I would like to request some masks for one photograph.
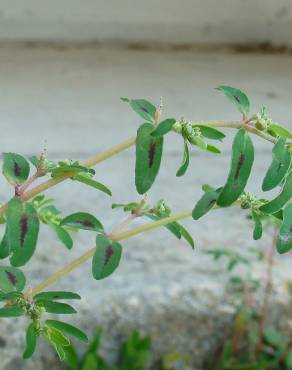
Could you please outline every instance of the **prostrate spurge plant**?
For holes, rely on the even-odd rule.
[[[227,121],[191,122],[185,119],[178,120],[170,118],[160,121],[161,113],[161,105],[157,108],[148,101],[123,98],[140,117],[142,124],[138,129],[137,136],[83,163],[68,161],[53,162],[46,159],[45,152],[39,158],[33,157],[29,160],[37,170],[30,176],[30,166],[27,160],[19,154],[11,153],[4,153],[3,174],[15,190],[15,196],[0,208],[1,222],[6,225],[4,235],[0,247],[0,258],[10,260],[0,267],[0,299],[3,303],[0,313],[0,317],[9,317],[26,316],[29,320],[26,336],[26,348],[22,357],[29,358],[34,353],[38,339],[41,335],[52,344],[61,359],[66,359],[70,354],[71,343],[68,337],[72,336],[87,342],[87,336],[79,329],[65,322],[43,318],[43,313],[62,314],[72,314],[76,312],[73,307],[60,301],[80,299],[79,295],[73,292],[55,291],[43,291],[49,286],[87,260],[92,258],[92,274],[97,281],[110,275],[119,265],[123,249],[119,241],[163,225],[178,238],[184,238],[194,249],[194,241],[186,229],[177,222],[191,215],[195,221],[214,208],[236,205],[249,210],[254,221],[254,240],[262,237],[262,218],[271,214],[282,222],[277,243],[278,253],[284,253],[292,249],[292,204],[289,203],[292,196],[292,178],[291,157],[292,151],[291,132],[271,119],[264,107],[259,113],[249,116],[250,104],[246,95],[240,90],[225,86],[218,87],[236,107],[243,116],[240,121]],[[173,131],[183,138],[183,161],[175,176],[183,176],[188,168],[190,160],[190,147],[217,154],[221,151],[208,140],[222,141],[225,135],[217,129],[221,127],[238,129],[233,142],[231,163],[228,177],[225,184],[218,186],[203,185],[204,193],[192,210],[173,215],[163,199],[153,205],[148,204],[145,194],[152,186],[159,171],[162,155],[165,135]],[[135,181],[137,192],[143,196],[140,201],[127,204],[114,204],[112,208],[120,207],[131,214],[110,232],[106,231],[100,221],[93,215],[83,212],[79,212],[63,217],[51,200],[39,194],[66,179],[78,181],[111,195],[108,188],[94,179],[94,171],[91,167],[131,146],[136,145]],[[74,245],[69,231],[82,229],[93,232],[96,237],[96,243],[93,248],[34,288],[23,293],[26,281],[24,273],[18,268],[29,262],[35,252],[41,222],[54,231],[68,250]],[[254,148],[250,133],[260,136],[273,144],[272,161],[263,182],[262,191],[272,190],[279,185],[279,194],[274,200],[260,199],[244,190],[251,172],[254,159]],[[126,231],[123,230],[137,217],[145,217],[154,221]],[[50,179],[29,190],[34,181],[42,176],[50,176]]]

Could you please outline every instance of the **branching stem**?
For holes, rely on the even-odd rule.
[[[124,240],[147,231],[151,230],[175,221],[178,221],[185,218],[190,217],[192,211],[186,211],[173,216],[172,216],[153,222],[151,222],[128,231],[123,232],[117,235],[113,236],[113,240],[119,241]],[[46,280],[38,285],[31,291],[31,295],[34,295],[41,291],[45,289],[73,270],[91,258],[92,258],[95,252],[95,247],[93,247],[84,254],[75,260],[64,268],[54,274]]]

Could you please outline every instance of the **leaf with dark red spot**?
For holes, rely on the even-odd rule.
[[[153,122],[155,117],[156,108],[153,104],[146,100],[142,99],[133,99],[129,101],[129,103],[133,110],[144,119],[147,121]]]
[[[221,192],[217,200],[217,204],[222,207],[230,206],[234,202],[240,197],[244,190],[250,175],[254,159],[254,149],[253,144],[248,134],[243,127],[237,133],[234,139],[232,149],[232,155],[231,164],[228,177],[226,183]]]
[[[248,98],[247,95],[240,90],[232,87],[226,86],[220,86],[216,88],[216,89],[223,92],[228,99],[236,106],[239,111],[240,112],[245,115],[249,113],[250,107],[250,103]]]
[[[100,221],[99,221],[92,215],[88,213],[82,212],[77,212],[66,217],[61,221],[60,226],[65,226],[86,230],[99,232],[103,230],[103,226]]]
[[[143,194],[148,191],[151,187],[159,171],[162,156],[163,146],[163,136],[159,137],[153,137],[151,134],[154,128],[153,124],[147,123],[141,125],[137,132],[136,149],[135,181],[136,187],[139,194]]]
[[[6,212],[7,222],[7,237],[10,254],[10,261],[13,266],[21,266],[28,262],[34,253],[36,248],[39,230],[39,222],[38,215],[34,207],[29,203],[24,203],[20,198],[16,197],[10,201]]]
[[[4,293],[13,292],[13,291],[17,291],[21,292],[24,288],[26,280],[24,275],[22,271],[14,267],[8,266],[0,266],[0,291]]]
[[[15,186],[15,185],[24,183],[27,179],[29,175],[30,170],[28,161],[23,157],[18,154],[14,153],[4,153],[3,156],[4,161],[3,166],[3,174],[6,178],[8,182]]]
[[[118,242],[110,240],[106,236],[102,235],[98,235],[96,239],[96,250],[92,262],[92,269],[93,277],[97,280],[103,279],[113,273],[117,268],[120,262],[122,251],[122,246]]]
[[[289,168],[291,161],[291,156],[288,152],[286,145],[286,138],[279,138],[273,149],[272,156],[272,162],[265,176],[262,186],[263,191],[267,191],[271,190],[281,183],[287,172]]]

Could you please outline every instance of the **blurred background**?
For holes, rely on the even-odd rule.
[[[239,119],[236,109],[214,88],[222,84],[240,88],[248,94],[252,103],[252,113],[256,113],[265,104],[274,119],[292,129],[291,106],[292,76],[292,0],[166,0],[130,1],[96,0],[0,1],[0,143],[2,152],[10,151],[29,156],[38,155],[46,146],[49,160],[65,159],[84,160],[134,135],[142,121],[119,97],[144,98],[158,105],[162,96],[164,117],[186,118],[192,120]],[[109,361],[114,361],[121,341],[135,328],[152,338],[151,362],[157,370],[162,357],[168,353],[188,354],[192,369],[205,369],[206,360],[221,346],[231,329],[238,302],[230,294],[228,282],[230,277],[224,259],[215,262],[204,251],[213,248],[223,248],[245,254],[250,246],[265,252],[272,242],[272,231],[268,227],[261,242],[254,242],[252,238],[252,224],[243,211],[227,209],[214,212],[196,222],[190,219],[184,221],[196,241],[195,251],[163,229],[150,232],[125,241],[123,259],[119,270],[107,280],[97,282],[90,277],[90,263],[79,268],[51,288],[76,290],[83,298],[79,304],[75,322],[92,336],[97,325],[104,327],[103,353]],[[175,174],[182,160],[183,143],[178,136],[168,135],[160,174],[149,195],[149,202],[154,203],[163,197],[175,213],[191,208],[200,197],[202,184],[222,185],[227,177],[233,131],[226,130],[227,138],[220,146],[222,154],[218,155],[192,150],[191,165],[184,178],[176,178]],[[93,189],[66,182],[47,192],[64,214],[80,211],[93,212],[109,230],[124,217],[121,211],[111,211],[111,203],[125,203],[138,200],[134,185],[134,149],[132,148],[96,167],[97,179],[111,188],[113,195],[111,199]],[[31,361],[24,362],[19,354],[23,347],[25,321],[21,319],[12,322],[0,321],[0,370],[59,369],[63,368],[45,342]],[[30,286],[34,285],[92,246],[95,240],[89,233],[79,232],[73,250],[67,251],[48,230],[44,229],[35,259],[26,266]],[[292,276],[290,254],[276,258],[273,274],[274,284],[271,300],[271,307],[277,322],[291,320],[283,307],[288,307],[285,286]],[[271,144],[255,137],[256,151],[255,168],[247,190],[259,195],[263,177],[271,160]],[[263,262],[252,264],[252,273],[261,281],[267,267]],[[7,199],[12,190],[1,180],[1,203]]]

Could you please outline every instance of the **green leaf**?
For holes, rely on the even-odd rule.
[[[37,337],[38,337],[36,328],[34,323],[32,322],[28,327],[26,333],[26,348],[23,354],[23,358],[26,359],[30,358],[34,354],[36,347],[37,341]]]
[[[250,175],[254,159],[254,149],[252,141],[247,133],[243,127],[237,133],[234,139],[232,149],[232,156],[231,165],[227,181],[220,194],[217,200],[217,204],[222,207],[230,206],[234,202],[240,197],[244,190]]]
[[[255,226],[254,224],[253,239],[255,240],[259,240],[262,236],[262,232],[263,232],[261,220],[260,218],[255,211],[252,211],[252,217],[254,221]]]
[[[285,360],[285,364],[287,368],[287,370],[291,370],[292,368],[292,353],[291,348],[290,350],[286,356]]]
[[[151,187],[159,171],[162,156],[163,146],[163,137],[156,138],[151,136],[153,129],[153,125],[149,123],[145,123],[140,126],[137,132],[136,147],[136,157],[135,176],[135,180],[136,188],[139,194],[143,194],[148,191]]]
[[[273,157],[272,162],[265,176],[262,186],[263,191],[267,191],[272,189],[279,185],[285,176],[289,168],[291,161],[291,157],[287,150],[286,145],[286,139],[280,137],[273,149]]]
[[[197,220],[203,216],[211,210],[214,206],[215,205],[218,198],[221,190],[223,189],[221,188],[218,189],[205,192],[203,195],[196,204],[192,212],[192,215],[193,219]]]
[[[98,365],[98,360],[95,354],[91,353],[90,353],[86,355],[83,363],[82,370],[100,370],[98,369],[99,363]]]
[[[96,250],[92,262],[92,269],[93,277],[97,280],[103,279],[113,273],[117,268],[119,264],[121,259],[122,249],[121,245],[117,242],[109,239],[103,235],[97,235],[96,242]]]
[[[264,330],[264,339],[270,344],[278,348],[280,348],[283,344],[284,343],[284,339],[282,335],[277,331],[271,327],[266,327]]]
[[[58,330],[65,333],[73,336],[82,341],[87,343],[88,342],[88,338],[86,334],[76,327],[64,322],[53,320],[46,320],[45,324],[50,327]]]
[[[183,160],[181,165],[176,174],[177,177],[183,176],[185,173],[189,165],[189,150],[188,145],[186,140],[184,143],[184,149]]]
[[[8,204],[8,208],[6,212],[7,222],[7,231],[9,247],[11,255],[10,258],[10,262],[14,267],[22,266],[28,262],[34,253],[36,248],[39,230],[39,222],[38,215],[34,207],[29,203],[23,203],[20,198],[14,197]]]
[[[191,143],[197,146],[201,149],[205,151],[207,150],[207,145],[208,145],[204,140],[202,137],[196,136],[191,139]]]
[[[10,306],[8,307],[0,308],[0,318],[18,317],[24,315],[25,313],[23,309],[17,306]]]
[[[151,122],[154,121],[156,111],[156,107],[153,104],[146,100],[142,99],[133,99],[129,101],[130,105],[134,111],[144,119],[147,121]]]
[[[45,291],[47,292],[42,292],[35,295],[34,296],[33,298],[35,302],[39,301],[40,300],[62,300],[67,299],[71,300],[75,299],[79,300],[82,298],[77,293],[65,291]]]
[[[47,330],[45,335],[47,340],[53,345],[61,361],[65,360],[66,352],[66,348],[70,346],[70,342],[69,339],[64,336],[60,331],[53,328],[47,327],[46,328]]]
[[[78,212],[73,214],[72,214],[64,218],[63,219],[60,224],[62,226],[69,226],[74,228],[98,232],[103,231],[103,227],[101,223],[92,215],[88,213],[82,212]]]
[[[250,107],[250,103],[248,98],[245,93],[244,93],[240,90],[232,87],[226,86],[221,86],[217,87],[217,90],[222,91],[225,95],[236,107],[239,111],[241,113],[245,115],[249,113]]]
[[[63,346],[64,353],[65,351],[65,356],[64,360],[70,370],[80,370],[79,365],[79,360],[78,355],[75,349],[72,344],[71,345],[64,347]]]
[[[193,127],[195,127],[199,128],[202,135],[206,138],[214,140],[218,140],[222,141],[226,136],[224,133],[210,126],[202,125],[193,125]]]
[[[9,183],[15,186],[15,185],[24,183],[27,179],[29,175],[30,167],[29,169],[29,164],[26,159],[18,154],[14,153],[3,153],[3,157],[4,161],[3,166],[3,174]]]
[[[76,161],[74,162],[60,161],[56,167],[52,169],[51,174],[52,177],[59,177],[65,175],[67,176],[70,175],[73,177],[78,173],[95,174],[94,170],[81,165],[80,163]]]
[[[18,291],[20,292],[24,289],[26,281],[25,276],[22,271],[14,267],[6,266],[0,266],[0,291],[6,293],[14,291]]]
[[[190,233],[180,224],[179,224],[181,235],[190,245],[192,248],[193,249],[195,248],[195,244],[193,239]]]
[[[112,209],[121,208],[123,208],[123,211],[126,212],[136,210],[140,205],[140,203],[134,202],[130,202],[132,203],[124,204],[119,204],[113,203],[112,205]]]
[[[280,254],[282,254],[287,252],[292,249],[292,204],[289,204],[284,208],[283,213],[283,222],[280,229],[279,234],[277,241],[277,249]]]
[[[90,174],[86,173],[80,173],[72,177],[72,179],[85,184],[94,188],[110,196],[112,195],[112,193],[110,189],[103,184],[93,179]]]
[[[61,242],[65,245],[68,250],[72,249],[73,245],[73,240],[68,231],[62,227],[58,225],[51,222],[48,222],[49,226],[53,229]]]
[[[38,299],[37,301],[38,305],[40,305],[44,308],[46,312],[56,314],[74,314],[77,312],[73,307],[69,305],[64,303],[56,302],[48,300],[42,300]]]
[[[288,129],[281,125],[277,123],[270,123],[268,127],[268,132],[272,134],[274,135],[272,136],[276,136],[289,139],[292,139],[292,134]]]
[[[3,293],[0,292],[0,301],[14,301],[18,299],[23,298],[23,294],[17,291],[11,291],[13,292]]]
[[[207,149],[206,147],[207,151],[217,154],[220,154],[221,152],[221,150],[213,145],[211,144],[207,144]]]
[[[275,213],[285,206],[286,203],[291,199],[292,195],[292,170],[288,175],[280,193],[276,198],[265,204],[260,207],[259,210],[265,213],[266,213],[270,214]]]
[[[5,232],[0,244],[0,259],[4,259],[8,257],[9,255],[9,247],[7,233],[7,228],[6,226]]]
[[[166,119],[162,121],[161,121],[156,128],[151,134],[153,137],[157,137],[162,136],[166,134],[171,131],[173,126],[176,122],[176,120],[174,119]]]

